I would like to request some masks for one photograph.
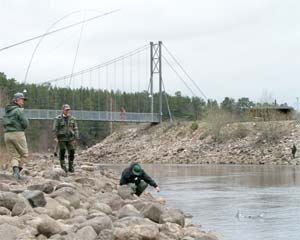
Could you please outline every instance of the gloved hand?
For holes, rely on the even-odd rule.
[[[141,180],[140,178],[136,177],[134,180],[135,185],[139,185]]]

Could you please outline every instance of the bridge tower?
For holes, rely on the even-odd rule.
[[[154,111],[154,98],[153,94],[154,82],[153,80],[155,75],[158,75],[159,83],[159,110],[160,122],[162,122],[162,114],[163,116],[162,109],[162,47],[162,42],[160,41],[157,43],[150,42],[150,85],[151,105],[150,107],[152,115]]]

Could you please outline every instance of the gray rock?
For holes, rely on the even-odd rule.
[[[48,197],[46,198],[47,202],[47,203],[45,207],[49,212],[49,216],[55,219],[66,219],[70,218],[70,211],[66,207],[61,205],[59,202],[54,199]]]
[[[119,210],[121,207],[125,205],[125,203],[123,199],[117,194],[112,192],[106,192],[104,193],[98,193],[96,196],[97,200],[100,202],[102,202],[109,205],[113,211]]]
[[[44,193],[42,191],[36,190],[35,191],[25,190],[22,194],[29,202],[33,208],[38,207],[44,207],[46,205],[46,201],[44,195]]]
[[[81,223],[79,227],[80,229],[84,227],[89,226],[93,227],[93,228],[98,235],[102,230],[107,229],[112,229],[112,223],[111,219],[107,216],[99,216],[101,217],[96,217],[86,221],[87,222]]]
[[[6,209],[12,210],[14,206],[19,200],[19,198],[17,194],[10,192],[0,192],[0,206],[3,207],[8,208]]]
[[[50,170],[48,170],[44,171],[42,175],[42,177],[48,179],[57,180],[59,181],[61,176],[66,176],[66,174],[62,169],[58,168]]]
[[[37,229],[40,235],[41,234],[42,234],[49,238],[51,236],[58,233],[62,232],[62,229],[60,225],[53,219],[46,215],[42,215],[42,217],[41,215],[39,220],[38,218]]]
[[[64,187],[68,187],[76,189],[76,186],[70,183],[62,182],[64,183],[60,183],[55,187],[55,191],[56,191]]]
[[[78,232],[77,230],[76,236],[78,239],[91,240],[95,240],[97,236],[97,234],[92,226],[88,226],[81,228]]]
[[[168,223],[166,222],[176,223],[183,227],[184,227],[185,223],[185,217],[182,211],[181,211],[177,209],[169,209],[166,211],[160,216],[159,223]]]
[[[144,216],[144,217],[148,218],[153,221],[157,223],[159,223],[159,220],[164,211],[164,207],[162,205],[154,203],[150,203],[144,208],[142,212]]]
[[[126,199],[132,199],[133,197],[134,191],[127,185],[121,185],[118,189],[118,194],[121,198],[125,200]]]
[[[53,198],[60,197],[70,202],[70,205],[74,207],[75,208],[79,208],[80,206],[80,196],[76,190],[70,187],[64,187],[54,192],[50,195]]]
[[[0,207],[0,215],[10,215],[10,211],[6,208],[4,207]]]
[[[71,213],[71,217],[74,218],[78,216],[82,216],[87,217],[88,215],[88,211],[86,209],[78,208],[80,209],[76,209],[72,212]]]
[[[116,228],[114,232],[114,240],[134,239],[141,240],[159,240],[159,230],[156,226],[152,225],[138,225],[134,226],[131,226],[123,228]]]
[[[90,207],[90,211],[95,210],[102,212],[108,215],[111,215],[112,214],[112,210],[110,206],[104,203],[100,202],[94,202]]]
[[[31,185],[27,187],[27,189],[32,191],[34,190],[38,190],[48,194],[54,191],[54,188],[52,184],[48,182],[45,183],[39,184],[37,184]]]
[[[32,212],[33,210],[30,203],[29,202],[23,195],[20,195],[19,198],[20,199],[14,206],[11,213],[13,217],[14,216],[20,216],[27,213]]]
[[[124,206],[118,211],[118,217],[119,219],[127,217],[143,217],[143,216],[133,205],[129,204],[128,204]]]
[[[97,237],[97,240],[114,240],[113,231],[109,229],[105,229],[101,231]]]
[[[19,238],[22,234],[22,230],[14,226],[10,225],[6,223],[0,225],[0,233],[1,239],[10,240],[12,240],[21,239]]]

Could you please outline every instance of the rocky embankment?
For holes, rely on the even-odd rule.
[[[28,163],[22,173],[22,180],[17,180],[12,177],[10,172],[1,172],[0,177],[0,239],[7,240],[42,240],[46,239],[67,240],[167,240],[205,240],[217,240],[222,238],[215,233],[208,233],[201,231],[199,227],[187,223],[185,214],[181,210],[168,208],[164,199],[154,197],[149,193],[144,193],[140,198],[132,194],[130,188],[118,185],[119,180],[110,170],[98,170],[94,164],[85,162],[77,162],[76,172],[67,176],[58,166],[54,166],[52,160],[48,158],[39,158]]]
[[[114,133],[103,141],[85,151],[81,154],[80,158],[88,161],[100,163],[126,163],[134,161],[145,163],[164,163],[187,164],[263,164],[286,165],[296,165],[300,164],[299,152],[296,152],[296,158],[292,157],[291,149],[294,143],[300,151],[300,123],[297,121],[284,121],[280,122],[258,122],[231,124],[226,125],[218,134],[222,137],[221,141],[214,138],[212,132],[207,125],[199,123],[199,127],[195,130],[191,129],[191,122],[185,122],[169,123],[153,126],[145,125],[141,125],[125,129]]]

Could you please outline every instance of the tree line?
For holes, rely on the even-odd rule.
[[[8,79],[4,73],[0,73],[0,107],[4,107],[11,99],[14,93],[21,92],[26,89],[26,95],[28,99],[25,104],[25,108],[38,109],[61,109],[62,104],[66,103],[70,104],[72,109],[76,110],[97,111],[118,111],[122,108],[129,112],[150,112],[150,103],[151,99],[147,91],[130,93],[118,91],[112,91],[90,88],[79,88],[73,89],[53,86],[49,84],[40,85],[19,83],[14,78]],[[199,97],[193,97],[185,96],[179,91],[172,95],[163,92],[163,120],[169,120],[169,111],[166,103],[168,102],[173,119],[184,120],[198,120],[203,119],[208,112],[212,110],[217,110],[225,111],[234,115],[241,117],[252,107],[256,105],[248,98],[240,98],[236,101],[235,99],[227,97],[219,104],[216,100],[211,99],[205,100]],[[89,122],[85,121],[79,123],[82,145],[91,145],[107,136],[110,131],[109,124],[104,122]],[[31,129],[29,136],[32,140],[35,147],[38,148],[40,141],[33,141],[40,135],[40,131],[51,131],[51,121],[42,122],[36,120],[35,127]],[[154,97],[154,112],[159,112],[159,94],[155,92]],[[49,140],[45,140],[44,146],[48,147],[52,144]],[[120,124],[114,123],[114,128],[117,128]],[[49,137],[49,133],[45,138]]]

